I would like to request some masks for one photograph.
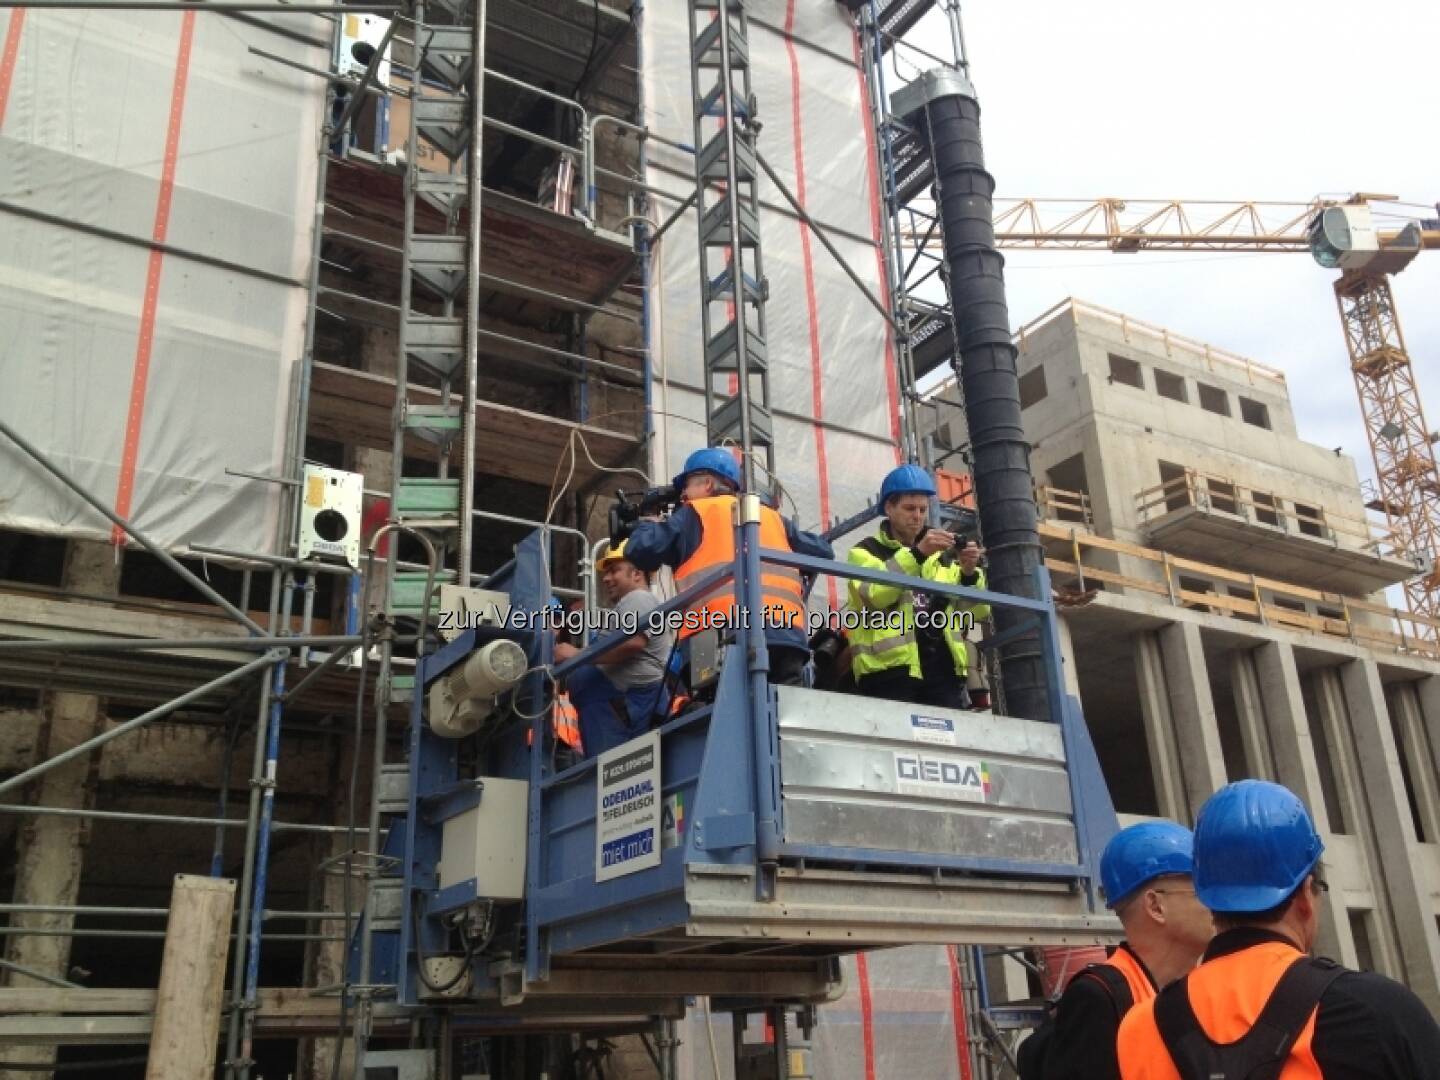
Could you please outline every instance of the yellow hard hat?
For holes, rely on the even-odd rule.
[[[627,541],[623,541],[619,544],[610,546],[597,562],[597,568],[603,571],[613,562],[624,560]]]

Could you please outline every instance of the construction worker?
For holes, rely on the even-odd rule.
[[[577,668],[565,678],[567,693],[578,714],[582,745],[586,756],[596,756],[647,731],[652,717],[661,714],[660,700],[665,670],[675,635],[651,616],[661,604],[650,590],[649,576],[629,561],[624,543],[608,549],[597,563],[606,597],[612,606],[603,631],[625,630],[632,635],[595,663]],[[556,663],[569,660],[581,649],[563,641],[553,646]]]
[[[947,708],[965,708],[968,704],[965,684],[968,667],[965,626],[990,615],[989,605],[967,605],[899,586],[852,581],[848,582],[850,607],[861,614],[861,625],[850,632],[852,671],[860,694]],[[937,494],[934,479],[926,469],[909,463],[892,470],[881,483],[880,502],[885,516],[876,534],[858,543],[847,555],[851,564],[946,584],[959,584],[963,567],[955,555],[956,536],[943,529],[927,526],[931,498]],[[976,547],[970,573],[981,588],[985,584]]]
[[[1042,1067],[1029,1074],[1047,1080],[1119,1080],[1116,1045],[1120,1021],[1134,1004],[1152,999],[1157,991],[1193,969],[1214,932],[1211,914],[1197,901],[1192,880],[1193,835],[1188,829],[1167,820],[1132,825],[1114,836],[1101,855],[1100,872],[1107,907],[1114,911],[1124,928],[1125,939],[1105,962],[1086,968],[1069,981],[1057,1005],[1053,1033],[1044,1045]]]
[[[740,470],[730,452],[719,448],[704,448],[691,453],[674,482],[682,503],[668,519],[642,519],[633,529],[627,544],[627,556],[640,568],[652,571],[665,564],[675,570],[676,588],[682,592],[718,568],[734,564],[735,509],[741,485]],[[806,611],[801,575],[796,571],[770,565],[761,565],[761,592],[765,610],[760,615],[767,643],[771,682],[799,686],[810,656],[806,631]],[[713,628],[722,630],[733,624],[736,613],[734,580],[722,583],[690,604],[678,632],[683,647],[698,633]],[[799,529],[770,506],[761,505],[758,541],[763,548],[830,559],[834,552],[826,541]]]
[[[1220,789],[1200,809],[1195,830],[1195,883],[1198,899],[1214,912],[1218,931],[1198,968],[1125,1016],[1117,1045],[1123,1080],[1224,1080],[1231,1077],[1265,1076],[1285,1080],[1435,1080],[1440,1077],[1440,1027],[1422,1001],[1407,988],[1376,973],[1351,971],[1331,962],[1308,957],[1318,935],[1320,906],[1328,886],[1319,874],[1322,843],[1301,800],[1282,785],[1246,779]]]

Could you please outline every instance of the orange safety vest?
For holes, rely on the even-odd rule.
[[[1265,942],[1207,961],[1188,975],[1182,985],[1201,1029],[1211,1041],[1220,1044],[1234,1043],[1246,1035],[1260,1015],[1285,972],[1303,955],[1290,943]],[[1122,1080],[1181,1080],[1155,1018],[1154,998],[1132,1009],[1120,1027],[1117,1050]],[[1311,1048],[1319,1006],[1315,1006],[1295,1043],[1277,1080],[1324,1080]]]
[[[695,499],[688,504],[700,518],[701,538],[698,548],[675,570],[676,588],[682,592],[719,567],[733,564],[735,557],[734,534],[734,508],[738,499],[733,494]],[[800,572],[789,568],[762,564],[761,575],[764,627],[789,626],[803,631],[805,623],[804,595]],[[721,582],[694,599],[686,610],[684,620],[676,633],[682,641],[703,630],[728,624],[736,609],[735,583],[732,579]],[[761,548],[791,552],[784,521],[776,510],[762,505],[758,533]]]
[[[581,751],[581,741],[578,712],[565,692],[561,692],[555,697],[552,714],[552,728],[557,739],[563,744],[577,751]],[[533,733],[527,730],[527,746],[533,743]]]
[[[1132,1007],[1152,999],[1156,996],[1157,990],[1148,973],[1138,958],[1125,948],[1119,948],[1101,964],[1117,969],[1124,977],[1131,995]]]

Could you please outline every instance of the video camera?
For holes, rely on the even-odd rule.
[[[666,515],[679,505],[680,497],[678,489],[671,484],[636,493],[616,490],[616,502],[609,511],[609,534],[612,545],[617,545],[629,536],[635,524],[643,517]]]

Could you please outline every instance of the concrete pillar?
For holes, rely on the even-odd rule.
[[[1175,733],[1191,822],[1203,803],[1226,782],[1226,771],[1199,627],[1192,623],[1174,623],[1158,632]]]
[[[1401,683],[1391,690],[1394,726],[1397,732],[1406,772],[1409,776],[1420,824],[1421,841],[1440,844],[1440,778],[1437,773],[1432,741],[1427,731],[1416,683]]]
[[[1265,706],[1254,656],[1249,650],[1236,649],[1230,655],[1231,682],[1245,761],[1246,775],[1253,778],[1274,779],[1277,775],[1267,722]]]
[[[1188,824],[1191,820],[1186,805],[1184,787],[1159,639],[1155,632],[1141,632],[1133,638],[1136,673],[1144,731],[1159,816]]]
[[[1440,676],[1431,675],[1413,684],[1421,713],[1430,753],[1431,768],[1436,774],[1440,774]]]
[[[1354,738],[1356,756],[1372,828],[1379,888],[1387,895],[1399,948],[1400,970],[1388,972],[1405,981],[1433,1011],[1440,1011],[1440,939],[1426,877],[1415,851],[1417,842],[1378,669],[1372,660],[1346,663],[1340,676]]]
[[[1333,834],[1325,802],[1316,755],[1292,647],[1288,644],[1271,641],[1254,650],[1253,661],[1263,703],[1276,780],[1300,796],[1307,806],[1317,830],[1328,843]],[[1316,951],[1351,966],[1356,964],[1356,948],[1342,897],[1336,895],[1320,905],[1321,922]]]
[[[1370,922],[1375,932],[1370,943],[1375,969],[1393,978],[1402,978],[1393,925],[1381,877],[1383,873],[1374,825],[1366,799],[1364,776],[1358,752],[1357,733],[1353,730],[1342,668],[1325,668],[1314,673],[1313,682],[1319,717],[1327,745],[1339,801],[1346,820],[1346,832],[1355,837],[1369,872],[1377,917]],[[1337,906],[1344,903],[1339,897],[1331,899]],[[1403,790],[1397,777],[1396,783],[1403,800]],[[1348,910],[1344,914],[1348,924]]]
[[[12,902],[19,904],[72,906],[78,902],[84,849],[89,837],[88,824],[81,819],[44,816],[26,818],[19,831]],[[104,722],[101,699],[92,695],[53,692],[46,703],[35,760],[41,762],[98,734]],[[118,550],[103,542],[73,541],[68,545],[62,579],[62,587],[92,594],[113,595],[119,590],[120,562]],[[50,770],[35,781],[21,801],[54,807],[83,808],[92,803],[97,759],[93,755]],[[66,936],[6,936],[5,957],[12,962],[62,979],[68,975],[72,940]],[[73,916],[60,914],[12,914],[11,927],[67,931],[74,926]],[[55,1062],[54,1047],[36,1046],[6,1049],[0,1067],[6,1062],[45,1065]],[[0,1069],[0,1080],[33,1080],[37,1071]],[[11,986],[36,986],[35,981],[13,972],[0,973]]]

